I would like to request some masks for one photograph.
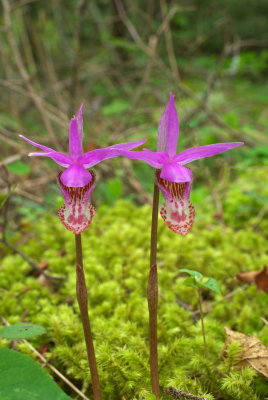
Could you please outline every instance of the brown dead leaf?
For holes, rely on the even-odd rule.
[[[39,277],[40,275],[40,270],[45,271],[48,269],[49,264],[47,259],[43,259],[37,266],[39,270],[35,270],[34,269],[33,274],[35,277]]]
[[[256,274],[257,275],[261,272],[259,271],[249,271],[247,272],[241,272],[236,274],[236,277],[241,281],[247,283],[255,283]]]
[[[49,349],[49,344],[43,344],[38,348],[37,352],[38,351],[43,357]]]
[[[267,266],[264,266],[263,270],[259,271],[239,272],[241,273],[236,274],[236,276],[240,281],[248,283],[254,283],[256,284],[259,291],[265,291],[268,295],[268,270]]]
[[[44,259],[39,263],[38,268],[40,268],[42,270],[46,270],[48,267],[48,260],[46,259]]]
[[[258,290],[266,291],[264,292],[268,293],[268,268],[265,266],[261,272],[256,276],[255,280],[256,286],[257,284]]]
[[[226,339],[224,347],[222,350],[222,355],[224,356],[226,349],[231,342],[236,341],[240,343],[241,347],[241,359],[237,366],[241,368],[248,366],[250,366],[261,375],[268,378],[268,349],[264,343],[254,336],[250,335],[246,335],[242,333],[238,332],[232,330],[225,326]]]

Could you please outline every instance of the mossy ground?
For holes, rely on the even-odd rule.
[[[267,181],[267,168],[254,168],[242,174],[223,191],[221,197],[223,212],[221,216],[217,215],[213,196],[209,196],[194,204],[197,216],[193,230],[185,237],[178,236],[169,230],[159,217],[158,267],[159,275],[159,363],[161,387],[174,386],[183,390],[213,399],[238,400],[260,400],[268,397],[268,385],[266,379],[258,377],[251,368],[240,371],[235,368],[240,352],[236,342],[229,347],[227,359],[219,359],[225,339],[224,326],[248,334],[253,334],[268,345],[268,328],[260,317],[268,318],[266,293],[257,291],[256,286],[243,286],[227,299],[212,292],[204,292],[204,307],[213,305],[205,317],[209,359],[204,358],[201,326],[200,321],[194,321],[193,312],[197,310],[197,299],[192,289],[181,285],[184,279],[179,272],[180,267],[193,269],[218,280],[223,296],[240,287],[234,275],[239,271],[260,269],[268,263],[267,243],[268,221],[265,217],[268,189],[267,185],[260,183]],[[102,390],[105,400],[130,399],[148,400],[155,398],[150,393],[150,379],[148,357],[148,316],[146,294],[149,260],[151,210],[149,206],[138,207],[126,201],[118,201],[113,208],[99,207],[90,228],[83,235],[84,264],[88,289],[90,315]],[[91,397],[91,383],[75,291],[75,243],[73,234],[65,230],[56,216],[47,215],[35,223],[26,221],[19,234],[14,235],[13,240],[16,245],[37,263],[47,258],[49,265],[49,273],[68,277],[63,287],[51,292],[47,286],[42,286],[32,274],[29,265],[16,255],[3,248],[4,255],[0,272],[0,313],[12,324],[20,321],[23,315],[26,320],[46,327],[48,333],[32,342],[37,347],[44,343],[49,343],[49,351],[46,355],[56,367]],[[29,349],[23,344],[19,344],[20,349],[31,356]],[[11,346],[7,340],[1,340],[1,346]],[[181,301],[188,305],[188,311],[181,306]]]

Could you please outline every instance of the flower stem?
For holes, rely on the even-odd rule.
[[[198,287],[198,300],[200,312],[201,323],[202,327],[202,331],[204,346],[204,353],[206,358],[208,358],[208,354],[206,340],[205,332],[204,321],[204,317],[202,305],[202,298],[201,291]]]
[[[82,246],[81,239],[81,234],[75,234],[76,246],[76,251],[77,263],[76,267],[77,279],[76,284],[77,298],[80,310],[84,333],[87,351],[89,365],[91,374],[94,400],[101,400],[101,394],[98,374],[93,341],[90,325],[88,313],[88,303],[87,290],[83,266]]]
[[[157,317],[158,295],[157,270],[157,266],[156,262],[157,258],[157,237],[158,215],[159,195],[159,191],[158,187],[155,183],[154,186],[153,205],[152,212],[151,239],[150,269],[148,283],[147,294],[149,314],[149,330],[150,352],[150,363],[151,379],[152,391],[154,395],[158,398],[160,398],[160,392],[158,372],[158,362],[157,339]]]

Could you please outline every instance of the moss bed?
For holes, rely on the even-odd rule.
[[[258,291],[255,285],[241,285],[234,275],[240,271],[261,269],[268,264],[267,242],[268,230],[268,221],[265,217],[268,197],[267,168],[253,168],[237,177],[221,195],[223,214],[218,216],[213,197],[209,196],[194,204],[197,216],[193,230],[185,237],[178,236],[168,229],[159,216],[159,315],[158,319],[160,387],[173,386],[187,392],[219,400],[257,400],[268,398],[268,383],[267,378],[259,377],[252,368],[237,369],[240,351],[237,343],[231,344],[224,359],[219,356],[225,340],[224,325],[243,333],[255,335],[268,346],[268,328],[261,319],[268,318],[267,293]],[[118,201],[113,208],[99,207],[90,228],[83,235],[84,262],[88,292],[91,322],[104,400],[133,399],[153,399],[150,389],[150,379],[148,357],[148,316],[146,295],[149,261],[151,206],[138,207],[127,201]],[[2,246],[3,258],[0,271],[0,313],[12,324],[23,320],[44,325],[48,334],[31,341],[36,348],[45,343],[49,345],[45,357],[92,399],[90,377],[75,291],[75,243],[73,235],[63,227],[56,216],[46,215],[36,223],[24,221],[19,233],[11,237],[12,242],[38,264],[44,260],[48,260],[50,275],[66,276],[67,280],[62,287],[52,290],[47,285],[43,285],[34,277],[28,264]],[[192,288],[183,286],[184,277],[179,273],[179,268],[188,268],[200,271],[206,276],[215,278],[219,283],[223,296],[210,292],[204,292],[204,308],[211,306],[205,317],[205,323],[209,356],[205,358],[200,320],[196,320],[197,300]],[[18,349],[34,357],[25,344],[19,342]],[[58,382],[71,397],[78,398],[63,382]],[[0,345],[10,347],[10,341],[0,339]],[[163,393],[163,399],[171,398]],[[230,297],[224,297],[234,291]]]

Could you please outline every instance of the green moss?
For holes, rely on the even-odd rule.
[[[267,193],[267,186],[258,184],[265,181],[268,172],[261,168],[242,173],[224,192],[222,199],[224,212],[222,222],[212,217],[216,211],[211,197],[200,203],[195,204],[197,216],[193,230],[185,237],[178,236],[169,230],[159,217],[158,268],[159,276],[159,363],[161,388],[171,386],[213,399],[251,400],[264,399],[267,394],[267,383],[256,376],[252,368],[239,371],[235,368],[240,355],[240,349],[235,342],[228,347],[226,359],[219,359],[224,340],[224,326],[255,335],[268,344],[268,327],[263,324],[261,317],[267,318],[267,295],[263,292],[258,292],[255,286],[240,286],[234,275],[239,271],[261,269],[268,261],[267,246],[268,224],[260,215]],[[88,288],[89,310],[95,344],[101,384],[105,400],[116,400],[124,395],[126,399],[146,400],[154,399],[150,391],[150,379],[148,357],[148,318],[146,294],[149,263],[151,210],[149,206],[138,207],[126,201],[118,201],[114,208],[100,207],[89,229],[83,235],[84,264]],[[50,343],[49,351],[46,355],[59,370],[65,374],[92,397],[90,377],[75,291],[75,249],[74,236],[63,227],[56,216],[45,215],[39,223],[28,222],[26,231],[10,239],[15,242],[20,239],[19,248],[37,263],[47,258],[50,274],[66,276],[68,278],[63,287],[51,292],[48,287],[41,286],[30,272],[30,268],[24,260],[3,248],[4,255],[0,272],[0,313],[11,323],[19,322],[26,314],[26,320],[44,325],[47,330],[47,334],[32,341],[36,347],[44,343]],[[211,305],[205,316],[209,360],[204,359],[203,342],[200,320],[195,323],[192,312],[198,310],[197,301],[191,288],[183,286],[179,268],[195,269],[219,281],[223,296],[233,291],[233,297],[224,299],[216,293],[204,292],[204,309]],[[25,345],[20,344],[19,349],[30,354]],[[9,347],[9,342],[1,339],[0,345]]]

